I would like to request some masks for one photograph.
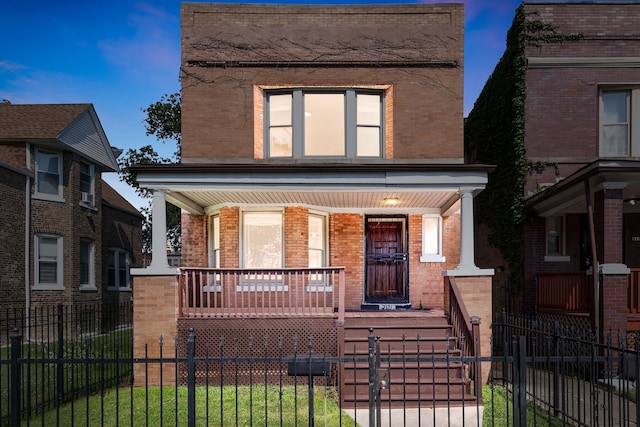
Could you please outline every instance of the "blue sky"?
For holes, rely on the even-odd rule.
[[[154,138],[145,136],[142,109],[159,100],[162,95],[179,91],[180,33],[180,2],[176,0],[131,0],[91,1],[10,0],[0,3],[0,15],[3,19],[0,30],[0,97],[15,104],[34,103],[93,103],[111,146],[126,149],[156,143]],[[506,34],[521,0],[461,0],[465,5],[465,115],[470,111],[487,78],[504,51]],[[119,182],[117,174],[111,172],[103,177],[137,207],[145,205],[128,186]],[[227,1],[225,3],[416,3],[409,1],[275,1]],[[174,147],[163,147],[158,143],[158,151],[168,156]],[[447,2],[430,0],[423,3]]]

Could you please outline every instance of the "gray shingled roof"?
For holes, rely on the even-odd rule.
[[[22,104],[0,103],[0,140],[17,141],[23,140],[35,143],[50,143],[55,142],[67,150],[74,151],[103,166],[109,170],[116,171],[118,167],[109,143],[92,104]]]

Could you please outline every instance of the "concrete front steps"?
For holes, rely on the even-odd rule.
[[[374,336],[379,337],[382,361],[380,371],[388,377],[388,386],[380,392],[382,408],[391,408],[432,407],[472,405],[476,403],[476,398],[470,392],[470,382],[466,380],[462,364],[455,360],[461,356],[455,338],[452,337],[451,327],[444,313],[425,310],[403,311],[346,313],[342,350],[343,356],[348,360],[352,358],[354,362],[344,364],[342,372],[342,405],[346,408],[361,408],[369,405],[369,379],[367,358],[368,352],[368,338],[372,327]],[[434,363],[424,359],[437,359]]]

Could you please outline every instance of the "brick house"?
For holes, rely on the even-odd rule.
[[[474,262],[473,225],[473,197],[485,187],[489,166],[464,164],[463,142],[463,8],[461,4],[370,6],[302,6],[183,3],[181,13],[182,39],[182,161],[174,165],[140,165],[135,168],[140,185],[153,191],[153,258],[149,268],[133,270],[136,305],[134,351],[141,353],[146,343],[156,343],[159,335],[184,337],[188,328],[196,328],[201,343],[217,343],[221,334],[230,343],[235,335],[312,336],[319,347],[336,353],[355,332],[366,335],[369,327],[384,328],[389,316],[401,319],[393,328],[399,337],[410,326],[421,325],[436,313],[448,323],[452,283],[457,286],[470,314],[482,317],[482,333],[487,345],[491,318],[489,294],[492,270],[479,269]],[[167,263],[164,230],[166,200],[182,209],[182,265],[177,273]]]
[[[0,239],[6,247],[2,252],[2,295],[0,306],[29,308],[61,303],[66,304],[102,303],[131,300],[132,295],[128,268],[140,265],[142,215],[102,179],[102,172],[114,172],[118,169],[115,156],[91,104],[12,104],[5,101],[0,106],[0,188],[4,197],[3,220]]]
[[[476,244],[499,249],[484,251],[477,264],[510,267],[518,298],[515,310],[552,316],[569,315],[573,320],[586,319],[602,333],[612,330],[638,329],[638,269],[640,265],[640,206],[636,202],[640,194],[640,134],[636,126],[640,119],[640,59],[640,4],[628,2],[605,3],[525,3],[518,9],[507,39],[507,49],[468,117],[466,127],[467,152],[473,160],[482,163],[490,160],[498,166],[490,176],[487,189],[477,200],[478,220]]]

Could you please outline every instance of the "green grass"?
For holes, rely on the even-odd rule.
[[[104,422],[105,426],[134,426],[187,425],[187,389],[183,387],[150,387],[148,391],[143,388],[135,388],[117,389],[110,389],[105,395],[79,399],[56,410],[46,412],[31,420],[31,424],[57,425],[100,425]],[[229,386],[222,388],[222,397],[220,387],[208,387],[201,386],[196,388],[196,425],[221,426],[262,426],[266,425],[301,426],[308,426],[308,391],[306,387],[297,387],[289,386],[280,388],[276,386],[254,386],[253,391],[248,387],[237,387]],[[314,388],[315,426],[339,426],[342,418],[342,426],[355,426],[354,421],[338,408],[334,389],[327,389],[326,397],[322,387]]]
[[[485,385],[482,390],[484,406],[483,423],[483,427],[505,427],[513,425],[513,406],[512,395],[507,395],[506,391],[503,387],[497,386]],[[538,425],[550,426],[554,427],[567,425],[548,412],[535,406],[533,402],[527,401],[527,425],[533,426]],[[510,421],[506,422],[509,417]]]
[[[54,341],[46,343],[26,343],[21,346],[21,358],[25,359],[21,372],[22,406],[25,410],[28,401],[33,409],[56,399],[58,383],[58,369],[62,369],[62,383],[65,402],[82,394],[99,390],[100,384],[107,388],[119,383],[131,373],[131,364],[127,361],[119,364],[111,363],[106,364],[94,363],[63,363],[59,366],[56,362],[58,355],[58,343]],[[132,333],[131,328],[89,338],[81,338],[65,340],[62,347],[62,359],[76,360],[125,359],[130,358]],[[11,375],[10,367],[7,363],[0,365],[0,418],[7,419],[10,405]],[[3,348],[0,352],[0,359],[6,362],[10,357],[10,348]]]

